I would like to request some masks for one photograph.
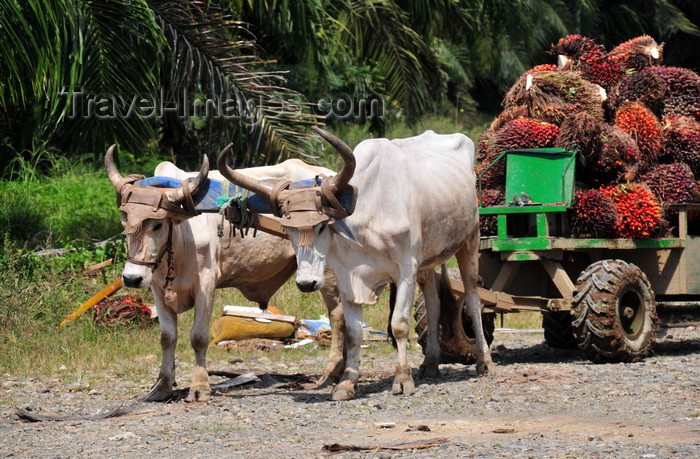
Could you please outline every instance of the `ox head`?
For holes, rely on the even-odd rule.
[[[352,150],[342,141],[328,132],[314,126],[313,128],[338,151],[344,161],[344,166],[338,174],[322,181],[319,187],[288,190],[289,182],[279,184],[273,188],[268,182],[248,177],[230,168],[226,163],[226,157],[231,145],[222,151],[218,159],[218,166],[220,173],[234,184],[257,194],[267,197],[276,216],[280,217],[280,223],[295,249],[298,267],[296,279],[297,286],[305,293],[320,289],[324,285],[326,260],[333,234],[338,234],[356,243],[357,241],[344,220],[354,209],[355,195],[349,209],[344,209],[337,196],[347,188],[355,170],[355,160]],[[357,194],[354,187],[353,195]]]
[[[144,177],[135,175],[122,177],[114,164],[113,155],[115,146],[113,144],[108,150],[105,157],[105,168],[110,180],[114,186],[117,194],[117,204],[121,213],[121,220],[127,240],[127,261],[122,276],[123,283],[126,287],[139,288],[146,288],[150,286],[153,272],[159,265],[165,253],[171,250],[172,226],[196,215],[191,196],[195,194],[206,181],[209,170],[209,164],[206,155],[197,177],[184,183],[177,188],[161,188],[150,186],[141,186],[133,183]]]

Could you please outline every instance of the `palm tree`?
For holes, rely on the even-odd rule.
[[[3,40],[0,49],[0,101],[3,110],[0,127],[4,166],[11,156],[36,149],[37,143],[71,153],[104,151],[106,145],[116,142],[138,156],[160,134],[160,143],[179,151],[190,137],[206,137],[205,146],[216,152],[221,144],[234,140],[246,151],[251,143],[257,148],[251,155],[241,158],[243,165],[278,162],[284,156],[304,154],[309,137],[303,127],[314,121],[300,95],[285,88],[282,76],[266,67],[251,36],[244,26],[207,3],[185,0],[8,0],[0,4],[0,30]],[[214,108],[228,107],[227,116],[208,116],[203,108],[198,116],[191,116],[191,106],[183,117],[174,111],[159,112],[161,105],[173,101],[180,104],[197,99],[209,101]],[[173,146],[173,131],[185,133]],[[199,133],[192,126],[198,123],[205,128]]]

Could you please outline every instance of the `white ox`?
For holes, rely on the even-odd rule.
[[[232,238],[229,225],[225,225],[223,237],[219,240],[216,225],[222,221],[217,212],[195,216],[187,215],[180,206],[188,194],[185,185],[193,195],[209,178],[224,180],[217,171],[209,172],[206,156],[199,174],[186,173],[168,161],[158,164],[154,176],[175,178],[184,182],[178,189],[162,189],[131,184],[136,178],[123,178],[113,164],[113,145],[105,156],[106,171],[117,192],[127,239],[128,259],[122,274],[123,286],[134,288],[151,288],[161,328],[162,361],[158,378],[151,400],[160,401],[171,398],[175,384],[175,353],[177,338],[177,315],[194,307],[194,321],[189,338],[196,357],[196,364],[188,400],[207,400],[211,393],[206,366],[206,353],[209,342],[209,325],[213,308],[215,288],[236,287],[248,299],[257,303],[265,310],[271,297],[296,271],[295,253],[288,240],[261,232],[241,238],[240,231]],[[332,170],[308,165],[298,160],[289,160],[275,166],[242,170],[251,177],[296,181],[312,179],[317,175],[334,175]],[[342,330],[342,310],[339,306],[333,279],[329,277],[329,287],[321,292],[339,334]],[[338,356],[324,372],[322,384],[339,377],[343,360],[342,349],[336,344],[344,341],[336,335],[333,352]],[[197,175],[190,183],[185,181]]]
[[[326,202],[345,190],[351,178],[358,194],[355,210],[350,216],[327,215],[325,219],[317,217],[328,205],[308,211],[308,197],[297,199],[295,190],[278,193],[278,205],[282,224],[296,250],[298,268],[296,282],[301,291],[317,290],[324,285],[324,269],[329,265],[336,277],[345,318],[347,363],[340,382],[333,391],[333,400],[345,400],[353,398],[359,376],[359,351],[362,338],[361,321],[363,304],[375,304],[383,286],[392,282],[397,286],[396,303],[390,324],[397,342],[398,360],[392,390],[394,394],[412,394],[415,388],[407,356],[407,342],[410,330],[409,320],[417,282],[423,291],[428,315],[427,355],[419,370],[419,376],[433,376],[439,374],[440,352],[438,333],[440,307],[433,268],[456,255],[466,292],[464,296],[476,334],[477,374],[482,375],[493,371],[493,365],[483,333],[477,284],[479,231],[474,166],[474,144],[463,134],[438,135],[430,130],[417,137],[396,140],[378,139],[365,140],[353,151],[336,137],[316,127],[320,135],[335,147],[344,159],[344,169],[330,180],[330,186],[319,200]],[[270,189],[263,182],[250,180],[225,165],[219,157],[219,171],[234,183],[259,193],[270,195]],[[468,345],[462,328],[460,311],[451,311],[454,341],[449,344],[458,355],[465,355]]]

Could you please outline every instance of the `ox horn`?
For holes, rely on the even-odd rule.
[[[344,165],[340,172],[331,178],[331,186],[334,194],[346,188],[354,173],[356,164],[355,158],[351,148],[337,137],[316,126],[312,126],[313,129],[335,148],[344,160]]]
[[[224,148],[218,157],[217,164],[220,173],[233,184],[237,185],[239,187],[261,195],[269,199],[270,197],[271,189],[263,184],[262,181],[244,175],[229,167],[226,162],[226,157],[233,146],[233,142]]]
[[[116,146],[117,145],[113,144],[109,148],[106,153],[105,158],[105,168],[108,176],[112,184],[116,187],[118,183],[122,178],[121,175],[114,164],[113,154]]]
[[[190,195],[195,195],[199,189],[207,180],[209,171],[209,161],[207,156],[205,153],[203,160],[202,165],[198,174],[194,180],[186,181],[190,189]],[[168,197],[172,202],[179,203],[184,199],[185,193],[181,185],[176,189],[168,193]]]

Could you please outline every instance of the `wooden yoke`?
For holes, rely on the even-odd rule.
[[[287,236],[279,222],[281,218],[255,212],[250,215],[251,221],[251,227],[257,230],[262,231],[275,236],[283,238],[287,238]],[[227,208],[227,220],[235,225],[240,225],[242,221],[240,210],[235,206]]]

